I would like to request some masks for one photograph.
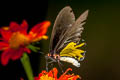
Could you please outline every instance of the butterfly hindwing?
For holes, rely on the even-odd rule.
[[[81,33],[82,33],[84,29],[83,25],[86,23],[84,22],[87,18],[88,14],[88,10],[86,10],[76,21],[73,25],[73,28],[72,26],[71,31],[70,29],[68,33],[67,36],[68,34],[68,39],[64,40],[67,42],[74,42],[78,44],[79,44],[79,42],[81,38]],[[65,43],[65,42],[64,41],[64,43]]]
[[[68,29],[72,27],[71,25],[75,22],[75,18],[74,14],[72,10],[68,5],[67,7],[63,8],[59,13],[55,21],[53,28],[51,37],[50,42],[50,47],[49,52],[52,53],[50,54],[55,53],[55,48],[61,38],[62,36],[63,38],[63,36]]]

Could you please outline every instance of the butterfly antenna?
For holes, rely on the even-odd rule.
[[[38,52],[41,54],[46,54],[43,52]]]

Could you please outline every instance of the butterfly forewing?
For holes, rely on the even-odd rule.
[[[75,22],[75,18],[74,14],[72,10],[68,5],[67,7],[63,8],[59,13],[55,21],[53,28],[51,37],[50,42],[50,47],[49,51],[51,54],[56,53],[56,52],[55,48],[58,43],[59,41],[60,43],[60,41],[65,33],[66,33],[67,30],[72,27],[73,23]]]
[[[76,23],[73,23],[71,28],[67,29],[65,33],[61,39],[61,41],[60,39],[56,46],[56,52],[58,52],[59,53],[68,43],[73,42],[77,43],[78,44],[81,38],[81,34],[84,28],[83,29],[83,25],[86,23],[84,22],[87,18],[88,14],[88,10],[87,10],[74,22]]]

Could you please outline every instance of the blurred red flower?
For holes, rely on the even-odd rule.
[[[43,73],[40,73],[38,77],[35,77],[35,80],[76,80],[81,77],[77,76],[79,75],[69,74],[67,76],[67,72],[71,70],[72,71],[71,67],[70,69],[69,67],[58,79],[57,76],[58,70],[55,68],[54,68],[48,72],[44,71],[41,72]]]
[[[0,42],[0,50],[3,51],[1,55],[1,61],[2,65],[7,65],[8,62],[11,58],[11,60],[15,60],[20,58],[24,52],[30,53],[30,49],[27,47],[30,43],[41,40],[41,39],[45,39],[48,37],[46,36],[45,35],[47,31],[47,29],[50,25],[50,22],[49,21],[45,21],[41,23],[39,23],[32,28],[29,33],[27,33],[28,25],[26,21],[24,20],[20,25],[15,22],[11,22],[9,26],[8,27],[4,27],[0,28],[0,35],[1,33]]]

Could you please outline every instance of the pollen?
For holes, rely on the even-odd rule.
[[[11,37],[9,41],[10,47],[10,48],[17,49],[21,46],[25,46],[25,45],[29,44],[29,40],[27,36],[19,32],[14,32]]]

